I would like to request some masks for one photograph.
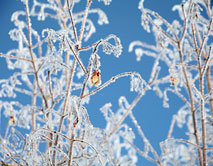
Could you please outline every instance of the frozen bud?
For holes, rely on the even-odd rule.
[[[178,84],[179,82],[178,78],[173,76],[170,76],[170,81],[172,86],[173,84],[173,86]]]
[[[16,122],[17,118],[16,117],[12,115],[12,117],[11,115],[8,123],[10,126],[14,126]]]
[[[73,126],[75,129],[79,121],[77,116],[73,124]]]
[[[90,85],[91,88],[94,84],[96,87],[99,86],[101,84],[100,73],[100,71],[98,71],[94,70],[90,79],[89,85]]]

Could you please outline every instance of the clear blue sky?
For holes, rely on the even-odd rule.
[[[148,33],[144,31],[141,25],[141,18],[140,20],[141,13],[138,9],[138,4],[139,0],[112,0],[111,6],[104,6],[103,2],[98,3],[97,0],[93,0],[91,8],[101,8],[108,16],[109,24],[107,25],[100,26],[96,24],[96,33],[89,39],[88,43],[82,43],[85,46],[102,38],[104,38],[110,34],[114,34],[120,38],[123,46],[123,52],[119,59],[116,58],[112,55],[105,55],[104,53],[100,53],[102,65],[101,67],[102,83],[108,80],[113,76],[122,72],[131,71],[138,71],[147,82],[148,80],[154,60],[153,58],[146,57],[142,57],[141,61],[137,62],[134,52],[130,53],[128,51],[129,43],[135,40],[140,40],[154,45],[154,38],[151,33]],[[142,128],[146,136],[157,151],[160,152],[159,143],[165,139],[167,135],[172,116],[180,107],[182,103],[175,95],[168,95],[171,97],[170,104],[170,108],[166,109],[162,107],[163,101],[156,96],[154,92],[149,91],[140,101],[134,109],[133,112]],[[105,121],[99,109],[101,107],[106,103],[110,102],[114,105],[112,108],[115,112],[118,108],[118,102],[119,96],[126,96],[130,104],[137,94],[130,91],[130,78],[122,78],[102,91],[91,97],[90,104],[86,106],[90,116],[91,120],[95,126],[104,128]],[[9,50],[17,46],[15,42],[10,39],[8,33],[10,29],[14,28],[14,24],[10,22],[11,14],[17,10],[24,10],[23,4],[17,0],[0,0],[0,18],[1,22],[0,31],[0,52],[6,53]],[[177,12],[172,12],[171,7],[177,3],[181,3],[181,0],[149,0],[145,1],[145,6],[158,12],[161,16],[166,18],[170,22],[177,17]],[[11,72],[7,68],[4,58],[0,58],[0,79],[8,77]],[[135,143],[139,148],[143,149],[143,145],[138,134]],[[141,163],[146,166],[156,165],[153,163],[149,164],[143,159],[139,158],[138,165]],[[181,130],[177,130],[177,137],[182,137],[184,136]],[[95,23],[98,18],[94,13],[91,17]],[[1,116],[1,128],[4,129],[4,118]],[[128,117],[125,122],[128,122],[133,129],[135,129]],[[83,10],[82,5],[77,5],[80,7],[75,9],[76,11]],[[163,69],[161,74],[164,75],[168,68]],[[36,28],[42,28],[35,24],[31,25]],[[83,62],[86,63],[86,58],[82,58]],[[45,23],[47,27],[48,27],[49,23]],[[27,100],[23,101],[27,103]]]

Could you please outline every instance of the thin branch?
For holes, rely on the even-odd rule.
[[[145,145],[146,143],[149,147],[153,155],[157,161],[159,161],[160,164],[160,159],[157,153],[146,137],[144,133],[140,127],[135,117],[132,112],[129,113],[131,120],[132,118],[132,121],[136,127],[140,135],[144,142]]]
[[[194,69],[198,69],[198,67],[194,65],[186,64],[184,64],[176,63],[176,65],[182,66]]]
[[[28,46],[32,61],[34,73],[37,83],[38,87],[40,90],[42,97],[43,98],[45,103],[45,107],[48,108],[48,103],[43,91],[43,90],[40,84],[38,76],[38,71],[37,73],[36,66],[34,56],[32,50],[32,42],[31,33],[31,29],[30,25],[31,25],[29,14],[28,1],[26,1],[25,5],[26,17],[27,21],[28,35],[28,44],[29,42]]]
[[[32,97],[32,106],[35,106],[36,104],[36,86],[37,88],[36,84],[36,80],[34,80],[33,92]],[[36,128],[35,113],[34,107],[32,110],[32,130],[33,132]]]
[[[84,14],[83,21],[82,22],[80,34],[78,42],[79,42],[79,45],[81,43],[84,32],[86,20],[88,15],[88,11],[91,3],[93,1],[91,0],[87,0],[87,4]]]
[[[77,55],[77,53],[75,53],[75,52],[67,39],[66,39],[69,46],[75,58],[78,62],[85,74],[87,73],[82,63]]]
[[[138,74],[139,73],[131,72],[124,72],[126,73],[121,73],[113,77],[109,80],[94,90],[86,94],[81,96],[81,98],[84,98],[93,94],[103,89],[110,84],[114,82],[119,78],[127,76],[130,76],[134,74]]]
[[[204,93],[203,76],[204,76],[202,72],[201,56],[203,48],[204,48],[204,45],[206,42],[207,41],[210,30],[211,29],[212,19],[211,20],[209,24],[209,27],[206,35],[203,39],[199,53],[200,54],[197,54],[199,70],[200,80],[200,86],[201,100],[200,98],[201,102],[201,110],[200,108],[201,118],[202,134],[202,140],[203,148],[202,146],[203,152],[203,166],[206,166],[207,162],[206,155],[206,149],[205,151],[206,145],[206,133],[205,129],[206,131],[205,124],[205,114],[204,110],[205,112],[204,103],[205,105],[203,97]]]
[[[211,18],[209,25],[209,27],[206,34],[203,39],[199,50],[197,44],[194,30],[193,25],[194,24],[190,24],[192,25],[192,31],[194,42],[195,47],[196,49],[197,55],[197,59],[199,71],[200,85],[200,91],[201,97],[200,101],[201,105],[200,110],[201,117],[202,135],[202,140],[203,148],[202,146],[203,152],[203,166],[206,166],[206,149],[205,151],[206,143],[205,119],[204,104],[205,104],[204,101],[203,97],[204,93],[204,87],[203,83],[204,79],[204,75],[203,71],[205,71],[207,67],[207,64],[209,61],[207,58],[205,66],[203,68],[205,70],[202,70],[202,67],[201,57],[204,46],[207,41],[210,30],[211,28],[212,20]],[[199,36],[199,34],[196,35]]]
[[[129,112],[133,111],[132,110],[141,98],[143,95],[142,93],[139,93],[137,97],[135,98],[131,104],[126,110],[120,119],[114,126],[114,127],[110,132],[108,135],[110,137],[119,127],[121,123],[122,123],[129,113]]]
[[[32,60],[24,58],[14,56],[10,55],[2,54],[0,52],[0,57],[4,57],[13,59],[22,60],[29,62],[32,62]]]
[[[74,21],[72,14],[72,12],[70,7],[69,0],[67,0],[67,5],[70,17],[71,22],[72,24],[72,28],[74,33],[75,41],[76,43],[78,41],[77,34]],[[73,4],[73,1],[72,2]]]
[[[210,46],[209,51],[209,53],[204,65],[201,72],[201,76],[203,77],[205,75],[207,68],[210,68],[209,64],[212,56],[211,53],[212,46]]]
[[[58,128],[58,130],[56,131],[60,132],[61,130],[64,118],[65,112],[69,98],[71,94],[71,91],[70,91],[73,79],[74,73],[74,71],[76,67],[76,58],[74,58],[72,66],[72,68],[70,76],[67,90],[65,98],[62,112],[62,116],[61,116]],[[53,151],[53,163],[55,166],[55,163],[56,151]],[[56,146],[57,146],[59,137],[57,134],[54,144]]]
[[[95,46],[99,43],[101,42],[99,41],[91,45],[84,47],[79,48],[79,51],[83,50],[87,50]]]
[[[209,93],[213,93],[212,90],[211,78],[209,77],[213,76],[211,74],[210,65],[207,69],[206,76],[207,81],[207,85]],[[213,118],[213,98],[211,97],[209,101],[210,103],[211,115]]]
[[[184,5],[184,4],[181,5],[182,9],[182,11],[184,18],[184,25],[182,33],[180,37],[179,42],[181,43],[186,33],[186,31],[188,23],[189,13],[191,9],[192,1],[193,0],[190,0],[188,9],[187,14],[188,15],[185,14]]]
[[[166,88],[166,91],[170,91],[177,95],[178,97],[184,101],[189,108],[190,108],[190,104],[184,96],[185,95],[183,95],[179,92],[175,90],[170,88]]]
[[[199,51],[199,55],[197,56],[201,57],[202,52],[204,48],[205,43],[206,44],[211,28],[212,30],[212,25],[213,19],[211,19],[209,23],[209,26],[207,32],[202,41],[202,43]]]
[[[147,17],[152,24],[153,25],[159,30],[172,41],[176,43],[178,41],[176,40],[172,37],[159,26],[156,24],[148,14],[146,14]]]
[[[41,45],[45,42],[48,41],[48,37],[47,37],[42,40],[31,46],[32,49],[36,48]]]
[[[129,139],[127,139],[123,136],[122,136],[126,142],[128,142],[128,144],[130,144],[140,155],[144,157],[148,160],[154,163],[157,163],[161,166],[161,162],[153,159],[146,154],[142,151],[129,141],[127,140]]]
[[[181,142],[192,145],[200,149],[202,149],[202,147],[198,146],[198,145],[186,140],[182,139],[169,138],[168,140],[174,140],[180,142]]]
[[[169,130],[168,134],[167,139],[170,139],[171,138],[174,127],[176,119],[176,115],[174,115],[173,114],[172,119]]]
[[[72,136],[71,137],[70,144],[69,157],[68,166],[71,166],[72,162],[72,155],[73,149],[74,137],[75,127],[73,127]]]
[[[50,71],[48,71],[48,76],[49,90],[52,101],[53,104],[54,102],[54,98],[52,90],[51,77]]]
[[[22,32],[21,30],[19,31],[22,37],[23,38],[26,45],[27,46],[28,46],[28,42],[26,37],[24,33],[23,34],[23,30]]]
[[[190,103],[191,107],[190,107],[192,115],[193,126],[194,130],[194,135],[196,140],[196,144],[199,146],[200,146],[200,142],[198,137],[197,126],[195,114],[194,109],[194,102],[193,100],[191,87],[189,79],[187,73],[186,69],[183,65],[182,67],[182,71],[183,69],[184,76],[186,83],[187,88],[190,101]],[[178,50],[181,64],[185,64],[184,63],[183,57],[182,50],[181,42],[178,42]],[[202,166],[202,162],[201,151],[198,147],[198,153],[200,166]]]
[[[176,40],[178,40],[177,36],[174,30],[174,28],[172,28],[170,24],[158,14],[159,13],[154,12],[154,15],[162,21],[163,21],[166,26],[170,29]],[[152,11],[152,13],[153,13],[153,12]]]

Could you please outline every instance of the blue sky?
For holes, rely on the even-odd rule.
[[[120,58],[116,58],[112,55],[105,55],[104,53],[100,53],[102,66],[101,69],[102,83],[108,80],[113,76],[122,72],[133,71],[139,72],[146,81],[148,80],[154,60],[153,58],[143,56],[140,62],[137,62],[134,52],[129,53],[128,48],[130,43],[135,40],[140,40],[154,45],[154,38],[152,34],[143,30],[140,19],[141,13],[138,9],[139,0],[113,0],[109,6],[105,6],[102,2],[97,3],[97,0],[93,0],[91,8],[100,8],[108,15],[109,24],[101,26],[96,24],[96,33],[91,37],[87,43],[83,43],[84,46],[88,45],[102,38],[104,38],[110,34],[114,34],[120,38],[123,48],[123,52]],[[172,116],[180,107],[182,103],[175,95],[168,95],[172,98],[169,102],[171,108],[167,109],[162,107],[163,100],[158,98],[154,92],[148,91],[133,110],[133,114],[135,115],[145,134],[159,154],[160,152],[159,143],[165,139],[167,135]],[[91,97],[90,104],[86,106],[91,120],[95,126],[104,128],[105,124],[105,121],[103,116],[99,109],[106,103],[111,102],[113,111],[118,110],[118,102],[119,96],[126,96],[127,100],[131,103],[138,93],[130,92],[130,78],[122,78],[95,95]],[[10,29],[14,28],[14,24],[10,22],[11,14],[17,10],[24,10],[23,4],[17,0],[0,0],[0,17],[1,21],[0,32],[0,52],[5,53],[9,50],[17,46],[15,42],[10,39],[8,33]],[[146,7],[158,12],[161,16],[165,18],[170,22],[174,19],[177,19],[177,12],[172,12],[171,7],[175,4],[181,2],[178,0],[165,0],[161,1],[155,0],[145,0],[145,5]],[[8,69],[4,59],[0,57],[0,79],[5,79],[13,72]],[[154,163],[150,163],[140,157],[138,163],[143,163],[143,165],[150,166],[155,165]],[[138,147],[142,149],[143,145],[139,136],[137,135],[135,142]],[[184,137],[182,129],[177,129],[176,137]],[[85,6],[81,5],[77,5],[75,11],[83,10]],[[1,117],[2,134],[5,124],[5,119]],[[98,17],[94,14],[88,17],[91,17],[95,23]],[[128,117],[125,122],[129,123],[134,131],[135,129]],[[161,74],[164,75],[168,70],[167,68],[163,69]],[[87,63],[87,58],[82,58],[83,63]],[[37,25],[32,26],[36,28],[42,28]],[[49,23],[43,25],[48,27]]]

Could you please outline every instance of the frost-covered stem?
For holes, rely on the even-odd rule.
[[[68,162],[68,166],[71,166],[72,162],[72,155],[73,149],[74,137],[75,127],[73,127],[72,136],[71,135],[70,145],[69,158]]]
[[[155,23],[154,22],[151,17],[147,14],[146,15],[147,17],[152,24],[153,25],[166,36],[172,41],[176,43],[177,41],[166,32],[159,26]]]
[[[6,153],[7,157],[9,157],[12,161],[18,165],[19,163],[13,158],[14,156],[10,152]],[[7,164],[4,163],[0,163],[4,165],[4,164],[7,165]],[[5,148],[7,149],[6,147]],[[9,154],[8,153],[9,153]],[[10,154],[10,155],[9,155]]]
[[[22,33],[24,32],[20,30],[19,32],[20,32],[22,39],[23,37],[24,42],[26,45],[27,46],[28,46],[28,42],[26,37],[24,33]]]
[[[207,33],[204,37],[202,41],[200,49],[198,50],[196,43],[196,41],[194,33],[193,34],[194,42],[197,54],[197,58],[199,71],[200,84],[200,88],[201,100],[200,98],[201,106],[201,110],[200,108],[201,112],[200,111],[201,115],[201,119],[202,133],[202,141],[203,147],[202,145],[203,153],[203,166],[206,166],[206,148],[205,150],[206,145],[206,141],[205,126],[205,116],[204,103],[205,105],[203,97],[204,93],[203,91],[204,87],[203,83],[204,79],[204,75],[202,71],[201,57],[204,46],[206,42],[211,28],[212,20],[211,18],[209,25],[209,29],[208,27]],[[192,32],[193,30],[193,24],[192,26]],[[206,65],[208,64],[204,64]],[[203,66],[205,67],[207,66]]]
[[[182,68],[184,75],[188,92],[190,101],[192,117],[194,131],[194,135],[196,140],[196,143],[199,147],[200,145],[200,143],[197,131],[196,117],[194,107],[194,103],[192,95],[192,92],[189,80],[187,74],[186,69],[183,65]],[[184,64],[183,56],[182,51],[182,42],[184,37],[186,33],[188,19],[191,6],[192,2],[192,0],[190,0],[189,5],[188,11],[186,16],[184,9],[184,5],[182,3],[182,10],[184,18],[184,27],[182,33],[178,42],[177,41],[179,55],[181,64]],[[202,166],[202,158],[201,151],[198,147],[197,149],[199,158],[199,162],[200,166]]]
[[[36,104],[36,80],[34,80],[33,90],[32,99],[32,106],[35,106]],[[32,130],[33,132],[36,128],[35,113],[34,107],[32,110]]]
[[[202,129],[202,141],[203,147],[202,145],[203,153],[203,166],[206,166],[206,133],[205,129],[206,131],[205,126],[205,114],[204,110],[205,111],[204,107],[205,103],[203,98],[201,100],[201,115]],[[204,88],[202,87],[203,85],[203,83],[201,86],[200,84],[200,88]],[[203,79],[200,79],[200,81],[203,81]],[[204,96],[202,95],[201,93],[202,97]]]
[[[81,50],[86,50],[92,48],[93,46],[97,46],[101,41],[99,41],[91,45],[84,47],[79,48],[79,52]]]
[[[201,117],[202,133],[202,141],[203,147],[202,145],[203,153],[203,166],[206,166],[206,151],[205,149],[206,145],[206,141],[205,138],[206,138],[205,134],[206,136],[205,131],[205,113],[204,106],[205,102],[204,104],[203,93],[203,82],[202,69],[200,56],[198,54],[198,64],[199,68],[200,82],[200,86],[201,100],[200,98],[201,102]]]
[[[194,30],[195,29],[197,37],[199,44],[200,46],[202,43],[202,42],[200,34],[198,30],[197,24],[194,24],[194,29],[192,31],[194,36],[193,37],[195,36],[195,32],[193,32]],[[205,54],[203,53],[202,55],[205,60],[207,58]],[[198,51],[200,50],[195,50]],[[192,23],[192,25],[193,25],[193,24]],[[193,42],[192,41],[192,43],[193,43]]]
[[[52,105],[54,102],[54,98],[52,90],[51,79],[51,75],[49,70],[48,72],[48,80],[49,88],[50,96],[52,101]]]
[[[205,73],[206,75],[207,69],[208,67],[212,67],[210,66],[209,65],[209,64],[212,58],[211,52],[212,46],[210,46],[209,49],[209,53],[207,57],[206,59],[205,57],[205,63],[203,67],[202,68],[202,75],[204,78]]]
[[[189,96],[190,102],[191,107],[190,107],[192,115],[193,126],[194,130],[194,134],[196,141],[196,143],[199,147],[200,145],[200,143],[197,130],[196,118],[195,116],[194,103],[192,95],[192,92],[189,80],[187,74],[186,69],[183,65],[182,67],[182,71],[183,69],[184,76],[186,83],[187,88]],[[178,50],[181,64],[184,64],[183,55],[181,50],[182,50],[181,44],[180,40],[177,44],[178,44]],[[198,147],[198,153],[200,166],[202,166],[202,160],[201,151]]]
[[[193,22],[191,25],[192,33],[193,41],[196,53],[199,54],[199,50],[197,44],[195,33],[194,28]],[[199,40],[199,37],[198,38]]]
[[[184,5],[184,4],[181,5],[184,18],[184,25],[182,33],[180,37],[179,42],[181,42],[185,36],[188,23],[188,19],[190,10],[191,9],[192,1],[193,0],[190,0],[188,9],[187,14],[188,15],[185,14]]]
[[[132,112],[132,110],[141,98],[143,95],[144,94],[140,93],[138,95],[133,101],[129,107],[125,112],[120,119],[114,126],[114,127],[108,135],[109,137],[116,131],[127,116],[128,115],[131,110]]]
[[[65,86],[66,90],[68,87],[68,81],[69,73],[67,68],[66,67],[65,74]],[[70,55],[69,57],[68,51],[66,51],[65,56],[65,62],[66,66],[68,66]],[[64,23],[62,25],[64,26],[60,28],[63,28],[65,31],[67,28],[65,18],[63,18],[62,22]],[[61,6],[61,8],[65,15],[65,11],[63,7],[62,6],[60,0],[58,3],[58,1],[56,2],[60,5],[58,6]],[[66,3],[65,1],[64,6]]]
[[[110,84],[114,82],[115,82],[116,79],[126,76],[132,76],[130,75],[134,74],[134,72],[124,72],[126,73],[121,73],[113,77],[109,80],[94,90],[84,95],[83,94],[82,92],[81,98],[83,98],[91,95],[103,89]]]
[[[61,3],[61,0],[56,0],[57,3],[61,10],[63,10],[63,7]]]
[[[148,156],[146,156],[147,155],[133,144],[130,141],[128,141],[128,139],[125,138],[125,137],[123,137],[125,141],[128,142],[140,155],[143,156],[148,160],[154,163],[158,163],[161,166],[161,162],[159,160],[157,161]],[[146,157],[145,156],[146,156]]]
[[[203,79],[202,72],[201,59],[199,55],[197,55],[198,61],[199,70],[200,80],[200,85],[201,101],[201,117],[202,133],[202,141],[203,147],[202,145],[203,153],[203,166],[206,166],[206,152],[205,148],[206,146],[206,142],[205,137],[206,139],[205,132],[205,114],[204,116],[205,112],[204,107],[203,90]]]
[[[152,71],[150,75],[149,82],[149,84],[153,84],[152,83],[157,77],[159,73],[159,71],[157,67],[159,63],[160,54],[158,55],[157,56],[153,65]]]
[[[18,57],[16,57],[11,55],[1,54],[0,52],[0,57],[4,57],[13,59],[22,60],[29,62],[32,62],[32,60],[24,58]]]
[[[211,78],[211,74],[210,65],[207,69],[206,73],[207,85],[209,93],[212,93],[211,80],[210,76]],[[212,118],[213,116],[213,98],[211,97],[209,101],[210,103],[211,113]]]
[[[208,64],[211,58],[211,52],[212,46],[210,46],[209,51],[209,56],[208,54],[207,58],[205,54],[200,54],[204,57],[205,61],[204,67],[203,67],[202,71],[202,75],[203,77],[205,73],[206,75],[207,85],[209,93],[211,93],[211,91],[212,91],[210,78],[211,74],[211,69],[210,71],[211,67],[209,66],[208,68]],[[198,29],[195,23],[195,28],[199,43],[201,46],[202,41],[201,40],[200,33],[199,35]],[[210,105],[211,115],[213,118],[213,100],[211,97],[210,99]],[[209,34],[212,22],[212,19],[211,19],[209,28],[208,29],[207,34]],[[198,50],[197,48],[196,50]]]
[[[176,115],[173,115],[172,119],[169,130],[168,134],[167,139],[170,139],[171,138],[174,127],[176,119]]]
[[[172,28],[170,24],[158,14],[159,13],[154,12],[154,15],[162,21],[163,21],[166,26],[170,29],[176,40],[178,40],[177,36],[174,30],[174,28]]]
[[[188,21],[186,16],[185,13],[184,9],[184,5],[182,2],[181,6],[184,18],[184,24],[182,33],[180,37],[180,40],[178,41],[182,41],[182,40],[185,35],[186,30],[187,26],[187,21]]]
[[[10,124],[9,126],[9,121],[8,119],[7,125],[6,125],[4,133],[3,138],[5,138],[8,132],[8,131]]]
[[[67,90],[68,84],[69,71],[66,67],[65,74],[65,80],[66,86],[65,86]],[[69,56],[70,57],[68,53],[69,52],[66,52],[65,59],[65,63],[68,67],[69,60]]]
[[[35,61],[32,49],[32,44],[31,31],[31,27],[30,23],[31,25],[29,14],[28,1],[26,1],[25,5],[26,17],[27,21],[28,33],[28,48],[31,56],[33,68],[36,81],[39,89],[41,93],[43,99],[45,103],[45,107],[48,108],[48,103],[43,91],[43,90],[40,84],[38,76],[38,71],[37,73]]]
[[[86,72],[85,76],[82,88],[80,95],[80,99],[82,99],[84,97],[84,93],[88,79],[89,79],[89,75],[91,68],[91,63],[89,63],[87,70],[87,74]],[[78,107],[79,109],[80,107],[80,101]]]
[[[88,11],[92,0],[87,0],[87,4],[84,14],[83,21],[82,22],[80,34],[78,42],[80,42],[77,44],[80,44],[81,43],[84,32],[86,20],[88,15]]]
[[[211,17],[212,9],[211,11],[212,6],[211,8],[212,4],[211,5],[212,0],[210,3],[210,0],[205,0],[204,2],[206,6],[207,12],[209,17]]]
[[[209,23],[209,26],[207,32],[202,41],[202,43],[199,51],[199,55],[197,56],[201,57],[204,47],[206,43],[211,29],[212,29],[212,25],[213,19],[211,19]]]
[[[95,152],[97,156],[101,166],[103,165],[103,164],[98,154],[100,154],[98,152],[93,145],[89,143],[84,140],[76,139],[72,140],[76,142],[81,142],[86,144],[90,146]]]
[[[146,145],[147,143],[152,153],[159,164],[161,165],[160,159],[157,153],[148,140],[145,136],[145,135],[138,123],[132,112],[129,113],[131,120],[132,118],[132,121],[136,127],[142,139],[143,139]]]
[[[203,148],[189,141],[182,139],[170,138],[167,140],[172,140],[176,141],[181,142],[192,145],[200,149]],[[207,150],[207,149],[206,148],[206,150]]]
[[[78,57],[77,53],[75,53],[75,52],[70,44],[68,40],[67,41],[67,42],[69,46],[69,47],[73,54],[75,58],[78,62],[85,74],[87,73],[81,61]]]
[[[58,128],[58,130],[56,131],[61,132],[61,129],[65,115],[65,112],[68,100],[69,100],[69,96],[71,95],[71,86],[73,78],[76,65],[76,58],[74,58],[73,62],[70,76],[67,90],[65,98],[64,103],[62,114],[62,116],[61,116]],[[58,143],[59,135],[56,135],[56,140],[55,138],[54,146],[56,147]],[[53,165],[55,165],[56,150],[54,150],[53,153]]]
[[[189,108],[190,106],[190,104],[184,96],[185,95],[183,95],[179,92],[175,90],[170,88],[166,88],[165,91],[170,91],[174,93],[175,94],[186,103],[186,106],[187,104]]]
[[[75,41],[76,43],[78,41],[77,36],[77,34],[74,21],[73,19],[72,12],[70,8],[69,0],[65,1],[67,2],[68,12],[69,10],[70,19],[72,24],[72,28],[74,33]],[[72,1],[72,3],[73,3],[73,2]]]
[[[203,81],[204,74],[203,76],[202,70],[201,57],[203,49],[204,46],[208,37],[211,27],[212,19],[211,20],[209,24],[209,27],[206,35],[203,39],[200,50],[198,51],[200,52],[197,51],[198,54],[197,55],[199,71],[200,83],[201,102],[201,117],[202,133],[202,140],[203,148],[202,146],[203,152],[203,166],[206,166],[206,152],[205,148],[206,146],[206,142],[205,125],[205,113],[204,106],[205,102],[204,104],[203,93],[204,95],[203,88],[204,90]]]
[[[40,46],[49,39],[48,38],[47,36],[46,38],[45,38],[42,40],[31,46],[32,50],[33,49]]]

